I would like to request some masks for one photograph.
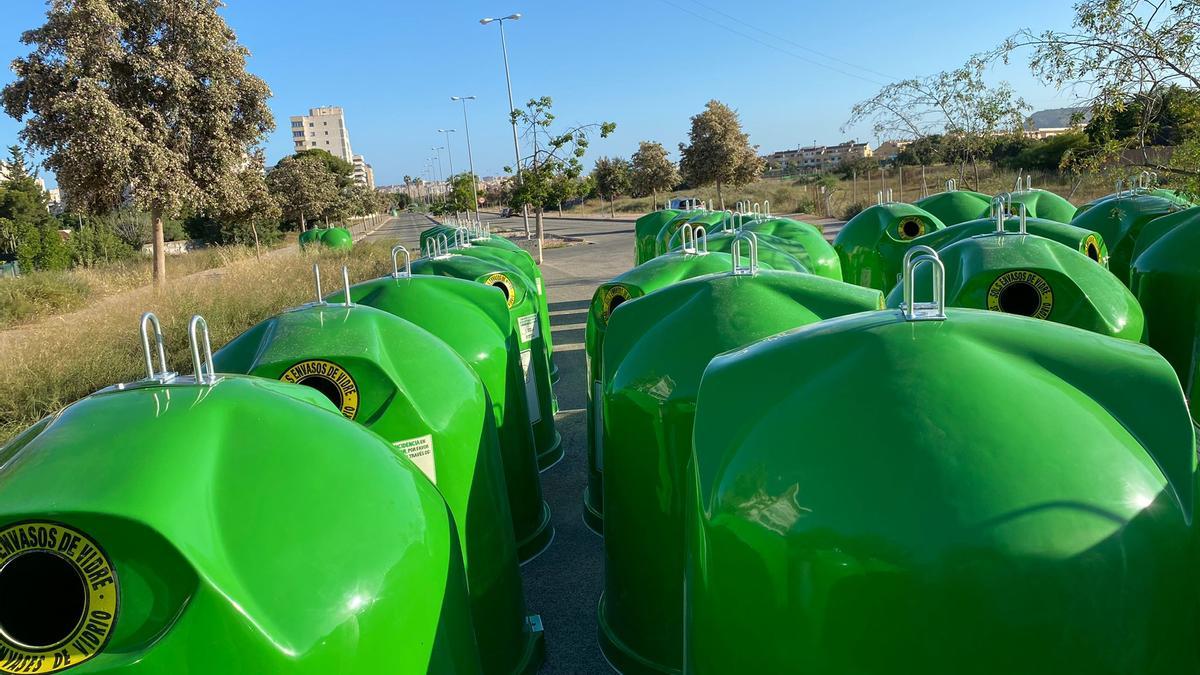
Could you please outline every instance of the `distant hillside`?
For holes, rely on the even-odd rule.
[[[1083,121],[1087,121],[1089,109],[1084,107],[1073,107],[1045,110],[1036,112],[1029,116],[1028,125],[1029,129],[1043,129],[1062,128],[1071,126],[1071,117],[1078,113],[1085,113]]]

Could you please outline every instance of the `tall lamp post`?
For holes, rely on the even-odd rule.
[[[504,21],[508,20],[515,21],[521,18],[521,13],[515,13],[508,16],[500,18],[487,17],[480,20],[480,24],[485,25],[495,22],[499,23],[502,42],[502,49],[510,109],[510,118],[512,129],[517,177],[519,182],[521,177],[520,154],[511,83],[511,79],[508,61],[505,35],[504,30]],[[528,207],[526,203],[523,210],[524,227],[527,239],[530,235]]]
[[[440,146],[436,146],[432,148],[430,148],[436,152],[437,181],[441,184],[443,175],[442,171],[440,151],[445,148]],[[444,189],[444,184],[441,188]]]
[[[450,133],[455,132],[455,129],[438,129],[438,132],[444,134],[446,141],[447,156],[449,165],[449,173],[446,177],[446,183],[445,187],[446,201],[448,201],[451,191],[451,186],[449,181],[454,177],[452,151],[450,141]],[[457,209],[456,214],[457,217]]]
[[[449,100],[462,102],[464,122],[464,128],[468,152],[469,168],[472,180],[472,193],[476,222],[480,223],[479,210],[479,202],[477,192],[477,177],[474,171],[472,150],[471,145],[466,101],[471,100],[475,100],[476,96],[451,96]]]

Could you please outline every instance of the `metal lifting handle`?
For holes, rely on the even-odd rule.
[[[343,266],[342,271],[344,286],[344,306],[348,307],[352,306],[349,275],[348,266]]]
[[[208,325],[206,321],[202,316],[197,314],[192,317],[189,324],[189,340],[194,371],[194,377],[197,384],[215,384],[217,380],[213,364],[211,344]],[[202,331],[204,350],[204,359],[202,362],[199,348],[200,342],[196,334],[199,327]]]
[[[919,245],[909,249],[904,258],[903,285],[903,301],[902,310],[907,321],[945,320],[945,271],[943,263],[935,250],[927,246]],[[932,282],[933,298],[932,303],[916,303],[914,290],[915,271],[921,264],[927,262],[933,266]]]
[[[403,277],[412,277],[411,264],[411,256],[408,250],[402,245],[397,244],[392,248],[391,253],[393,268],[392,277],[397,279]],[[400,274],[398,262],[398,252],[403,252],[405,261],[403,274]]]
[[[697,255],[706,255],[709,253],[706,228],[702,226],[696,226],[693,231],[693,242]],[[699,246],[702,242],[703,247]]]
[[[767,219],[771,218],[770,201],[765,199],[763,203],[764,214]]]
[[[883,192],[881,191],[877,191],[877,205],[881,205],[884,203],[883,200]]]
[[[1020,174],[1020,170],[1018,170],[1018,174],[1016,178],[1016,182],[1015,184],[1014,191],[1018,192],[1022,190],[1023,179]]]
[[[893,196],[893,191],[891,187],[886,190],[886,203],[894,203]]]
[[[434,257],[444,257],[449,255],[449,251],[448,238],[444,232],[438,234],[436,238],[437,248]]]
[[[996,222],[996,233],[1005,233],[1004,201],[998,196],[993,199],[991,204],[992,216]]]
[[[147,372],[147,379],[167,382],[174,378],[174,374],[168,370],[165,354],[164,340],[159,319],[151,312],[147,312],[142,315],[140,322],[140,329]],[[155,373],[148,329],[149,324],[153,324],[157,355],[159,360],[160,371]]]
[[[1027,207],[1025,203],[1018,203],[1019,211],[1019,235],[1028,235],[1027,224]]]
[[[313,271],[315,283],[316,299],[317,304],[325,304],[322,288],[320,269],[318,263],[313,263]]]
[[[693,228],[691,224],[686,223],[680,228],[681,250],[684,254],[695,253]]]
[[[1025,190],[1028,191],[1032,190],[1032,182],[1030,174],[1026,174],[1025,179]]]
[[[948,179],[946,182],[946,192],[952,192],[957,190],[957,181],[954,179]]]
[[[757,274],[758,268],[758,247],[757,236],[752,232],[742,232],[737,235],[734,240],[731,247],[732,261],[732,274],[753,276]],[[742,266],[740,261],[741,257],[741,242],[744,240],[749,242],[749,262],[748,266]]]
[[[724,213],[724,217],[721,226],[722,231],[731,232],[737,230],[734,212],[727,209]]]

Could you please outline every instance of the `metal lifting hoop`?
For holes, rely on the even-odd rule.
[[[757,236],[752,232],[742,232],[737,235],[733,241],[731,248],[732,264],[732,269],[731,273],[736,276],[746,275],[753,276],[757,274],[758,268],[758,247]],[[749,264],[746,266],[742,266],[740,261],[741,257],[741,241],[749,241]]]
[[[404,277],[412,277],[411,264],[411,256],[408,250],[402,245],[397,244],[392,248],[391,253],[393,267],[392,278],[397,279]],[[398,263],[398,252],[403,252],[405,261],[403,274],[400,273]]]
[[[903,287],[903,302],[901,309],[907,321],[945,320],[945,268],[936,251],[928,246],[920,245],[911,248],[904,256]],[[933,289],[933,301],[929,303],[915,303],[914,283],[916,267],[927,262],[933,266],[932,283]]]
[[[765,218],[769,219],[771,218],[770,201],[768,200],[764,200],[763,207]]]
[[[946,192],[952,192],[957,190],[957,183],[956,179],[948,179],[946,182]]]
[[[893,192],[892,188],[887,188],[886,193],[886,203],[894,203]]]
[[[693,231],[693,243],[696,255],[707,255],[709,252],[707,238],[707,232],[705,226],[696,226]],[[702,242],[704,247],[699,246]]]
[[[437,247],[435,251],[435,255],[432,257],[441,258],[449,256],[449,240],[445,233],[439,233],[436,238],[436,243]]]
[[[876,205],[881,205],[884,203],[883,198],[883,192],[881,191],[877,191],[877,201]]]
[[[153,312],[147,312],[142,315],[140,322],[140,328],[144,354],[147,370],[147,380],[154,380],[164,383],[169,382],[175,378],[176,374],[168,370],[165,354],[164,340],[159,319]],[[154,328],[154,334],[160,370],[157,374],[154,369],[148,327],[152,323]]]
[[[352,307],[349,276],[348,266],[343,266],[342,270],[342,274],[344,285],[344,307]]]
[[[202,316],[197,314],[192,317],[189,323],[189,341],[194,371],[194,377],[197,384],[207,384],[211,386],[218,381],[213,364],[211,344],[208,325],[206,321]],[[197,328],[202,329],[202,333],[204,349],[204,359],[202,362],[199,347],[200,343],[197,336]]]
[[[325,304],[322,288],[320,269],[318,263],[313,263],[313,270],[316,294],[316,304]]]
[[[693,228],[690,223],[686,223],[680,228],[681,252],[685,254],[695,253],[695,249]]]

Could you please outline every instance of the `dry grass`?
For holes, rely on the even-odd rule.
[[[183,280],[179,274],[161,292],[146,288],[111,297],[84,310],[26,327],[0,332],[0,441],[7,440],[29,424],[96,390],[117,382],[136,380],[145,374],[137,323],[142,312],[153,311],[161,318],[168,349],[168,362],[176,371],[191,372],[186,332],[191,315],[202,314],[208,322],[215,349],[248,328],[287,307],[313,299],[312,263],[320,262],[329,287],[336,287],[342,264],[349,265],[352,281],[379,276],[391,270],[389,246],[361,242],[350,252],[323,252],[312,255],[291,254],[229,261],[221,270]]]
[[[149,258],[139,257],[92,267],[53,272],[32,272],[15,279],[0,279],[0,329],[21,325],[80,308],[118,294],[146,286],[152,282],[152,270]],[[256,253],[252,247],[228,246],[208,248],[168,258],[168,277],[177,279],[199,272],[229,265],[254,258]]]
[[[882,177],[877,171],[873,173],[869,182],[864,176],[856,180],[840,180],[831,188],[830,215],[840,217],[852,203],[874,204],[877,191],[892,188],[895,201],[911,202],[921,198],[925,192],[934,193],[943,190],[947,179],[960,179],[957,166],[926,167],[923,186],[920,167],[905,167],[902,192],[899,171],[890,168]],[[772,213],[811,213],[815,210],[817,215],[825,215],[819,188],[796,178],[763,179],[739,189],[723,189],[725,207],[732,208],[739,199],[762,203],[770,201]],[[1032,174],[1034,187],[1056,192],[1078,205],[1114,191],[1112,178],[1100,175],[1076,176],[1053,172]],[[965,179],[958,180],[958,189],[974,189],[989,194],[996,194],[1013,189],[1017,173],[1013,171],[995,169],[989,165],[981,165],[978,187],[969,166]],[[695,197],[706,201],[711,200],[715,208],[720,207],[715,185],[702,188],[676,191],[668,195],[659,195],[659,205],[671,198]],[[653,208],[652,198],[621,198],[614,201],[617,214],[644,213]],[[586,205],[566,210],[573,213],[609,214],[608,200],[590,199]]]

